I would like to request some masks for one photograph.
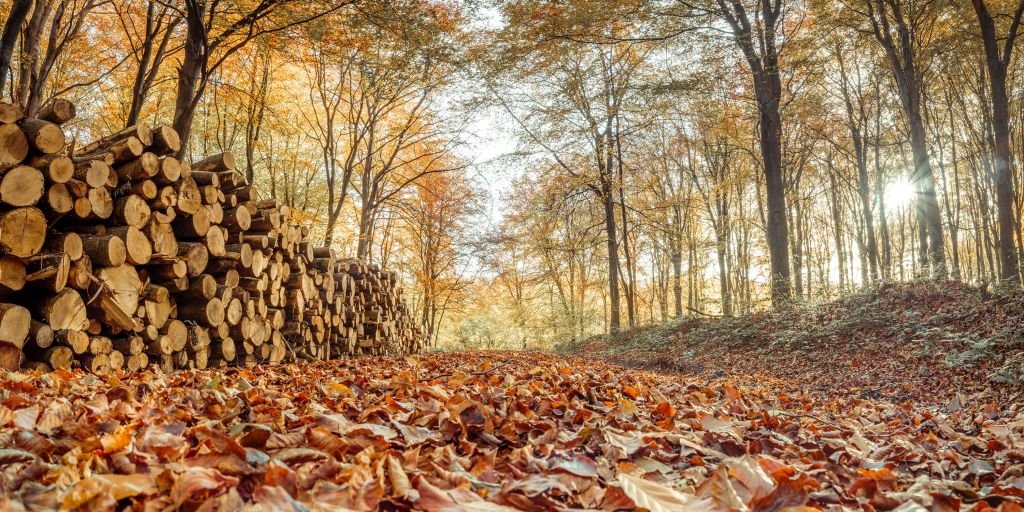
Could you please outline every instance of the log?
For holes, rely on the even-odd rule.
[[[10,103],[0,102],[0,123],[7,124],[15,123],[24,117],[24,113],[22,109],[19,105]]]
[[[56,154],[52,155],[34,155],[26,162],[31,166],[41,170],[44,174],[47,180],[52,183],[65,183],[74,176],[75,168],[75,163],[68,157],[63,155]]]
[[[80,361],[84,370],[97,374],[104,374],[110,371],[108,355],[104,354],[93,355],[89,354],[82,357]]]
[[[179,217],[172,223],[175,233],[181,237],[197,239],[205,237],[211,226],[209,212],[206,208],[202,208],[192,215]]]
[[[70,272],[71,260],[70,256],[64,252],[44,254],[38,254],[32,257],[27,267],[27,274],[25,278],[26,285],[47,290],[51,292],[60,292],[67,284]]]
[[[157,196],[159,189],[154,181],[150,180],[142,180],[131,184],[129,190],[130,193],[138,196],[147,201],[151,201],[157,198]]]
[[[37,118],[58,125],[62,125],[70,121],[75,118],[77,113],[75,104],[68,100],[61,98],[56,98],[41,108],[37,114]]]
[[[126,355],[136,355],[142,353],[145,349],[145,343],[141,336],[130,336],[126,338],[112,340],[112,345],[113,349]]]
[[[181,318],[194,321],[207,327],[218,327],[223,323],[225,310],[223,303],[217,298],[213,298],[204,303],[196,302],[187,302],[178,306],[178,316]]]
[[[25,118],[18,122],[18,124],[24,132],[30,148],[40,153],[47,154],[54,154],[58,153],[63,149],[65,141],[64,133],[59,126],[53,123],[36,118]]]
[[[54,369],[68,370],[71,369],[74,359],[72,350],[63,346],[53,346],[46,350],[43,357],[43,362],[44,362]]]
[[[240,232],[247,231],[251,225],[251,217],[247,208],[243,206],[238,206],[238,207],[225,211],[223,215],[222,224],[230,230]]]
[[[84,255],[78,259],[73,261],[69,273],[68,286],[81,291],[87,291],[91,283],[92,273],[93,269],[91,259]]]
[[[101,160],[90,160],[85,162],[80,163],[75,166],[72,177],[75,179],[86,183],[89,187],[96,188],[104,187],[108,181],[111,170],[109,166]]]
[[[89,324],[84,301],[77,290],[66,288],[55,294],[44,298],[38,308],[33,310],[40,314],[40,319],[56,331],[67,330],[85,330]]]
[[[158,256],[171,257],[176,255],[178,251],[178,243],[176,237],[170,224],[158,222],[154,217],[142,230],[151,243],[153,248],[153,255]]]
[[[16,165],[24,161],[29,151],[29,143],[23,131],[16,124],[0,124],[0,168]],[[0,102],[0,106],[5,105]]]
[[[68,329],[54,330],[54,344],[58,346],[64,346],[69,348],[75,355],[85,354],[89,348],[90,339],[87,333],[80,330]]]
[[[114,206],[113,198],[106,187],[94,188],[89,190],[87,197],[91,210],[90,217],[96,219],[108,219],[113,214]]]
[[[138,195],[131,194],[119,198],[115,200],[113,212],[111,219],[117,224],[130,226],[141,229],[147,224],[151,216],[151,211],[149,205]]]
[[[113,267],[101,268],[96,272],[97,284],[91,292],[98,298],[98,307],[102,314],[101,320],[108,325],[128,331],[134,330],[136,325],[132,318],[139,305],[139,294],[142,288],[142,283],[134,267],[127,265],[122,265]]]
[[[206,268],[209,260],[209,253],[207,248],[204,244],[196,242],[179,242],[178,257],[185,261],[187,268],[187,276],[192,277],[200,276]]]
[[[66,184],[62,183],[54,183],[47,188],[46,195],[46,204],[51,212],[59,216],[74,211],[75,201],[68,189]]]
[[[204,301],[208,300],[214,297],[217,292],[217,281],[212,275],[206,274],[202,274],[190,280],[187,292],[187,298],[195,300]]]
[[[119,165],[115,168],[117,175],[120,179],[127,181],[137,181],[151,178],[156,176],[160,170],[161,164],[159,159],[154,153],[148,152],[144,152],[139,157]]]
[[[181,177],[181,171],[182,167],[180,161],[173,157],[167,156],[160,160],[160,164],[158,172],[154,177],[155,181],[162,185],[169,185],[177,182]]]
[[[205,173],[217,173],[235,169],[235,160],[232,152],[225,152],[219,154],[210,156],[203,160],[196,162],[191,165],[191,169],[194,177],[196,172]],[[209,183],[201,183],[204,184],[211,184]]]
[[[24,262],[19,258],[9,255],[5,255],[0,258],[0,292],[5,293],[15,292],[20,290],[25,286],[26,278],[26,268]]]
[[[29,333],[29,340],[31,340],[38,349],[45,349],[49,347],[53,344],[55,338],[55,334],[52,328],[47,324],[33,319],[30,324]]]
[[[107,233],[117,237],[124,241],[125,251],[125,261],[133,265],[144,265],[149,263],[153,255],[153,246],[151,242],[143,232],[134,226],[116,226],[108,228]]]
[[[4,173],[0,182],[0,201],[10,206],[19,207],[36,205],[43,196],[45,189],[45,180],[42,173],[33,167],[25,166],[17,166]]]
[[[175,208],[178,212],[186,214],[195,214],[202,209],[202,202],[201,193],[198,184],[190,177],[182,177],[175,186],[176,200]]]
[[[106,267],[116,267],[124,264],[127,256],[127,250],[124,239],[118,236],[111,234],[92,236],[83,239],[83,253],[96,265]]]
[[[23,258],[27,258],[39,252],[44,244],[47,225],[45,217],[41,211],[33,207],[23,207],[0,213],[0,249],[4,253]]]
[[[31,324],[31,315],[28,309],[20,305],[7,303],[0,303],[0,343],[4,343],[12,345],[20,350],[23,347],[28,336]]]
[[[80,149],[77,154],[86,154],[100,152],[107,148],[111,147],[132,139],[141,146],[150,146],[153,142],[153,130],[149,127],[145,125],[134,125],[114,134],[107,136],[88,144]]]
[[[149,150],[159,154],[175,154],[179,151],[181,146],[179,134],[171,126],[163,125],[153,129],[153,134],[152,143]]]

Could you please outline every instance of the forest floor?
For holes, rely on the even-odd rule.
[[[915,285],[890,287],[833,304],[720,321],[699,321],[634,331],[610,340],[589,340],[586,357],[518,352],[443,353],[395,358],[367,358],[310,364],[157,374],[148,372],[100,377],[75,372],[13,373],[0,378],[0,510],[423,510],[440,512],[530,510],[775,511],[779,510],[1020,511],[1024,498],[1024,417],[1020,392],[1010,382],[1022,312],[1018,296],[990,297],[964,287]]]
[[[775,384],[844,397],[877,398],[893,402],[912,401],[917,404],[946,405],[982,396],[1020,403],[1024,384],[1024,292],[995,294],[956,282],[928,282],[892,284],[827,303],[796,306],[731,318],[695,318],[629,330],[612,337],[595,337],[562,350],[595,356],[627,367],[707,377],[729,376],[754,383],[774,378]]]

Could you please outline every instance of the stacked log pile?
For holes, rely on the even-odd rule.
[[[338,259],[331,249],[312,246],[307,228],[294,222],[292,210],[272,200],[260,200],[256,189],[237,171],[231,153],[215,155],[191,164],[175,158],[181,143],[171,127],[134,126],[79,147],[67,143],[61,125],[75,117],[74,104],[58,99],[33,118],[25,118],[17,107],[0,103],[0,369],[81,367],[97,373],[120,369],[135,371],[155,364],[164,370],[235,365],[275,364],[287,361],[325,359],[350,355],[417,352],[423,345],[423,334],[405,307],[395,274],[357,260]]]

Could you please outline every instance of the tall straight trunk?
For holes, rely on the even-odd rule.
[[[913,180],[918,190],[917,206],[918,222],[923,224],[919,229],[920,237],[922,272],[926,271],[930,262],[932,277],[946,278],[945,252],[941,213],[939,208],[933,171],[931,167],[923,121],[918,110],[914,116],[907,116],[917,118],[911,122],[911,146],[914,162],[915,175]]]
[[[877,281],[879,277],[879,255],[871,206],[871,197],[870,182],[868,170],[868,155],[865,140],[865,133],[867,129],[867,117],[864,111],[862,97],[858,96],[857,108],[855,108],[852,96],[849,90],[850,85],[845,66],[840,55],[839,67],[842,84],[842,91],[858,174],[858,192],[864,226],[864,237],[866,248],[866,257],[870,273],[870,281]],[[876,194],[881,194],[882,190],[876,190]],[[861,90],[858,83],[857,93]]]
[[[15,45],[23,24],[27,17],[34,0],[13,0],[9,14],[3,28],[3,32],[0,36],[0,94],[2,94],[6,83],[6,79],[9,72]]]
[[[761,108],[762,112],[760,117],[761,147],[763,157],[767,200],[767,225],[768,241],[772,279],[772,299],[774,304],[778,305],[789,300],[791,296],[791,279],[789,255],[789,234],[781,149],[781,118],[777,110],[779,95],[775,95],[775,100]]]
[[[682,247],[683,243],[682,234],[682,222],[681,207],[674,204],[672,213],[673,217],[673,230],[670,234],[670,242],[672,273],[672,282],[674,302],[674,317],[678,318],[682,316],[683,309],[682,302]]]
[[[870,270],[870,278],[871,282],[879,280],[879,253],[877,239],[875,234],[874,219],[871,207],[871,199],[870,186],[866,160],[858,162],[858,188],[864,225],[868,263]],[[876,190],[876,194],[881,194],[881,191]]]
[[[627,315],[627,322],[630,327],[636,326],[636,299],[635,288],[636,284],[635,275],[635,269],[629,242],[629,228],[623,186],[621,179],[621,171],[620,169],[619,182],[619,200],[620,212],[622,223],[622,242],[623,254],[625,261],[625,271],[623,274],[623,287],[626,295]]]
[[[19,58],[19,73],[14,96],[15,100],[24,109],[28,108],[31,92],[31,79],[37,64],[41,57],[40,53],[41,47],[40,41],[43,25],[50,15],[52,4],[44,1],[38,1],[34,6],[22,33],[21,42],[21,50]]]
[[[847,286],[846,279],[846,257],[843,237],[842,214],[838,193],[838,184],[835,175],[834,169],[830,169],[829,177],[830,183],[830,205],[833,227],[833,232],[838,264],[839,281],[838,286],[840,291],[844,290]]]
[[[795,228],[795,234],[790,239],[792,259],[793,292],[797,298],[803,299],[805,292],[803,279],[805,263],[804,258],[802,236],[802,202],[798,200],[791,203],[791,209],[786,213],[789,217],[788,222]]]
[[[609,176],[603,176],[601,186],[601,198],[603,202],[607,243],[608,278],[609,316],[608,325],[611,333],[619,331],[621,327],[621,318],[619,288],[618,284],[619,268],[617,227],[615,216],[613,187]]]
[[[607,163],[609,170],[612,169],[612,149],[614,149],[614,160],[616,165],[619,194],[619,203],[622,220],[622,244],[626,267],[625,275],[629,278],[624,283],[626,293],[628,325],[633,328],[637,322],[636,289],[637,280],[635,264],[629,241],[629,228],[625,192],[623,156],[621,135],[620,120],[618,114],[613,114],[614,126],[614,136],[611,135],[612,123],[607,124],[609,142]]]
[[[784,20],[783,2],[759,2],[753,24],[743,4],[737,1],[717,0],[717,12],[731,28],[734,40],[741,51],[752,75],[759,116],[759,144],[762,157],[765,180],[767,210],[766,221],[766,233],[770,259],[772,303],[778,307],[791,299],[791,274],[784,171],[782,161],[782,126],[781,112],[782,86],[779,63],[779,50],[776,39]]]
[[[1009,102],[1006,86],[1007,71],[1010,61],[1018,28],[1024,8],[1024,1],[1019,2],[1006,39],[1004,49],[1000,51],[994,20],[983,0],[971,0],[980,25],[987,66],[991,96],[992,112],[991,126],[994,137],[993,153],[995,172],[995,188],[998,231],[998,251],[1000,266],[1000,280],[1013,285],[1020,285],[1018,254],[1014,242],[1014,218],[1013,213],[1014,191],[1012,185],[1012,164],[1010,147]]]
[[[716,248],[719,271],[719,279],[722,315],[727,317],[733,314],[732,307],[729,272],[727,264],[728,252],[728,241],[724,239],[725,234],[717,234]]]

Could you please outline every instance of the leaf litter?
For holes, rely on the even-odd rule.
[[[842,510],[1019,511],[1024,500],[1024,420],[1016,403],[965,395],[956,409],[799,391],[767,381],[753,386],[735,379],[656,374],[584,359],[532,353],[451,353],[397,358],[368,358],[301,365],[100,377],[73,372],[7,374],[0,384],[0,510],[422,510],[431,512],[532,510],[771,511]]]

